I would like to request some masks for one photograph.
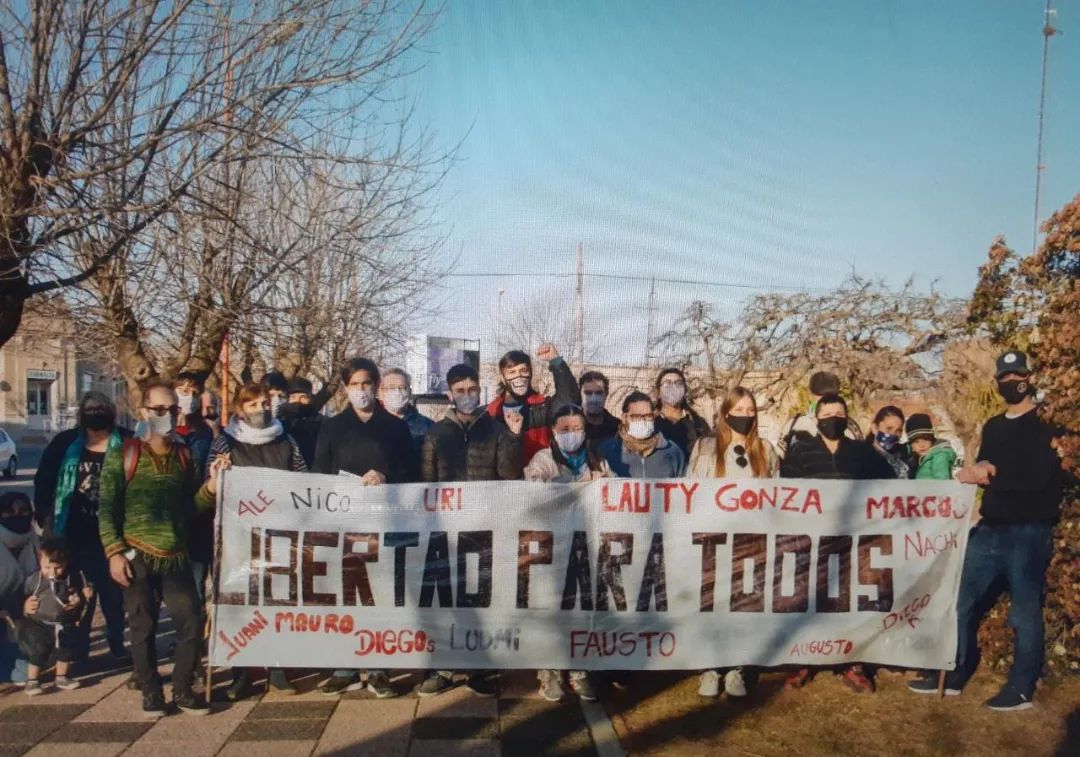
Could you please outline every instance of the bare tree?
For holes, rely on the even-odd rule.
[[[275,155],[301,160],[313,158],[313,137],[344,139],[333,158],[392,160],[393,150],[383,150],[368,126],[387,122],[388,94],[408,70],[402,57],[421,40],[433,20],[421,1],[358,3],[347,0],[178,0],[41,0],[29,3],[0,1],[0,345],[17,330],[26,300],[34,295],[87,283],[98,290],[119,335],[127,341],[126,365],[147,358],[147,348],[139,343],[145,326],[135,315],[126,285],[130,277],[160,270],[166,246],[185,239],[215,266],[235,263],[230,235],[244,232],[236,209],[244,194],[242,178],[247,162]],[[224,331],[220,324],[204,327],[199,313],[179,330],[205,353]],[[209,292],[196,286],[195,308],[200,311]],[[230,307],[244,307],[242,282]],[[152,374],[151,368],[125,368],[129,376]],[[181,216],[195,212],[195,222]]]
[[[910,280],[897,290],[889,289],[883,282],[868,280],[853,274],[839,286],[826,292],[766,293],[751,298],[733,324],[719,321],[711,304],[693,302],[676,324],[658,340],[658,352],[674,363],[706,368],[698,392],[714,398],[723,394],[729,386],[740,383],[749,371],[765,373],[761,392],[770,402],[781,402],[815,370],[835,371],[856,402],[865,408],[879,391],[926,388],[940,369],[941,348],[963,319],[962,303],[933,292],[919,293]]]

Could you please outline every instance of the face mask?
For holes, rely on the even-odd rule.
[[[13,515],[0,520],[0,524],[14,534],[28,534],[31,528],[32,519],[30,515]]]
[[[632,437],[636,439],[643,440],[649,438],[654,434],[655,428],[653,419],[647,420],[639,420],[631,421],[627,429],[627,433]]]
[[[364,411],[371,407],[373,400],[373,393],[370,389],[354,388],[347,388],[347,394],[350,405],[356,410]]]
[[[564,432],[555,434],[555,440],[561,452],[565,455],[570,455],[579,451],[585,443],[586,435],[584,431],[575,431],[573,432]]]
[[[455,395],[453,399],[453,405],[456,411],[465,415],[474,415],[480,407],[480,401],[478,395],[467,393],[462,395]]]
[[[818,429],[822,436],[831,441],[839,440],[843,435],[847,427],[847,417],[832,417],[822,418],[817,420]]]
[[[513,394],[520,397],[526,395],[530,388],[531,380],[531,376],[521,376],[509,380],[508,383],[510,390]]]
[[[169,412],[162,416],[151,414],[147,420],[148,430],[148,436],[165,436],[171,433],[175,430],[175,419]]]
[[[246,424],[254,429],[264,429],[272,423],[271,410],[262,410],[257,412],[244,415]]]
[[[605,395],[601,394],[585,394],[583,403],[585,412],[590,415],[598,415],[605,409]]]
[[[89,430],[98,431],[109,429],[114,425],[115,417],[113,413],[102,408],[98,409],[89,410],[82,415],[82,423],[83,427]]]
[[[883,449],[890,450],[898,444],[900,439],[899,435],[886,434],[880,431],[876,433],[876,440]]]
[[[684,400],[686,396],[686,387],[672,384],[666,384],[661,386],[660,391],[660,397],[663,403],[670,406],[676,406],[681,404]]]
[[[390,389],[385,392],[384,401],[385,408],[392,413],[397,414],[409,404],[410,398],[409,392],[403,389]]]
[[[285,403],[285,398],[279,395],[270,396],[270,413],[273,418],[278,418],[280,415],[280,410]]]
[[[216,411],[210,410],[204,414],[204,419],[210,421],[215,421],[219,418],[219,414]]]
[[[729,414],[725,416],[725,420],[731,429],[738,434],[745,436],[749,434],[754,425],[756,419],[752,416],[736,416]]]
[[[1015,405],[1020,403],[1029,395],[1030,385],[1026,380],[997,381],[997,391],[1007,404]]]
[[[194,395],[178,395],[178,406],[182,414],[187,415],[193,414],[196,410],[199,398]]]
[[[31,517],[27,515],[20,515],[11,517],[0,519],[0,542],[9,550],[22,549],[30,540],[32,535],[31,526]]]

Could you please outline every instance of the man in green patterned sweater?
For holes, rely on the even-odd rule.
[[[157,718],[165,713],[163,686],[157,670],[156,635],[160,604],[163,598],[175,626],[176,639],[172,680],[174,705],[185,713],[200,715],[209,711],[205,699],[191,690],[197,660],[198,640],[201,633],[195,585],[187,551],[189,523],[198,511],[207,511],[214,507],[217,470],[228,465],[227,459],[217,463],[204,485],[183,443],[174,439],[174,431],[179,410],[175,391],[166,383],[152,383],[143,390],[140,415],[150,428],[146,441],[133,440],[107,453],[100,479],[99,528],[112,579],[124,588],[124,599],[131,635],[131,651],[135,676],[141,689],[144,715]]]

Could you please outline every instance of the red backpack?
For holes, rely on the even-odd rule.
[[[123,443],[123,463],[125,475],[125,484],[130,484],[135,474],[140,459],[143,442],[138,439],[125,439]],[[176,452],[182,467],[185,471],[190,472],[192,464],[190,450],[182,442],[174,442],[172,449]]]

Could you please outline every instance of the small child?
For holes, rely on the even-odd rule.
[[[932,421],[928,414],[918,413],[908,417],[905,427],[905,431],[912,450],[917,460],[917,469],[913,478],[924,479],[947,480],[951,479],[957,456],[950,444],[946,441],[935,437]]]
[[[79,682],[69,676],[74,653],[76,627],[93,593],[81,574],[68,575],[69,553],[63,539],[51,539],[44,541],[39,549],[39,570],[26,578],[25,587],[24,617],[15,623],[15,637],[28,661],[28,678],[25,689],[28,696],[35,696],[44,692],[39,680],[41,669],[47,665],[52,654],[56,653],[56,687],[65,691],[79,688]]]

